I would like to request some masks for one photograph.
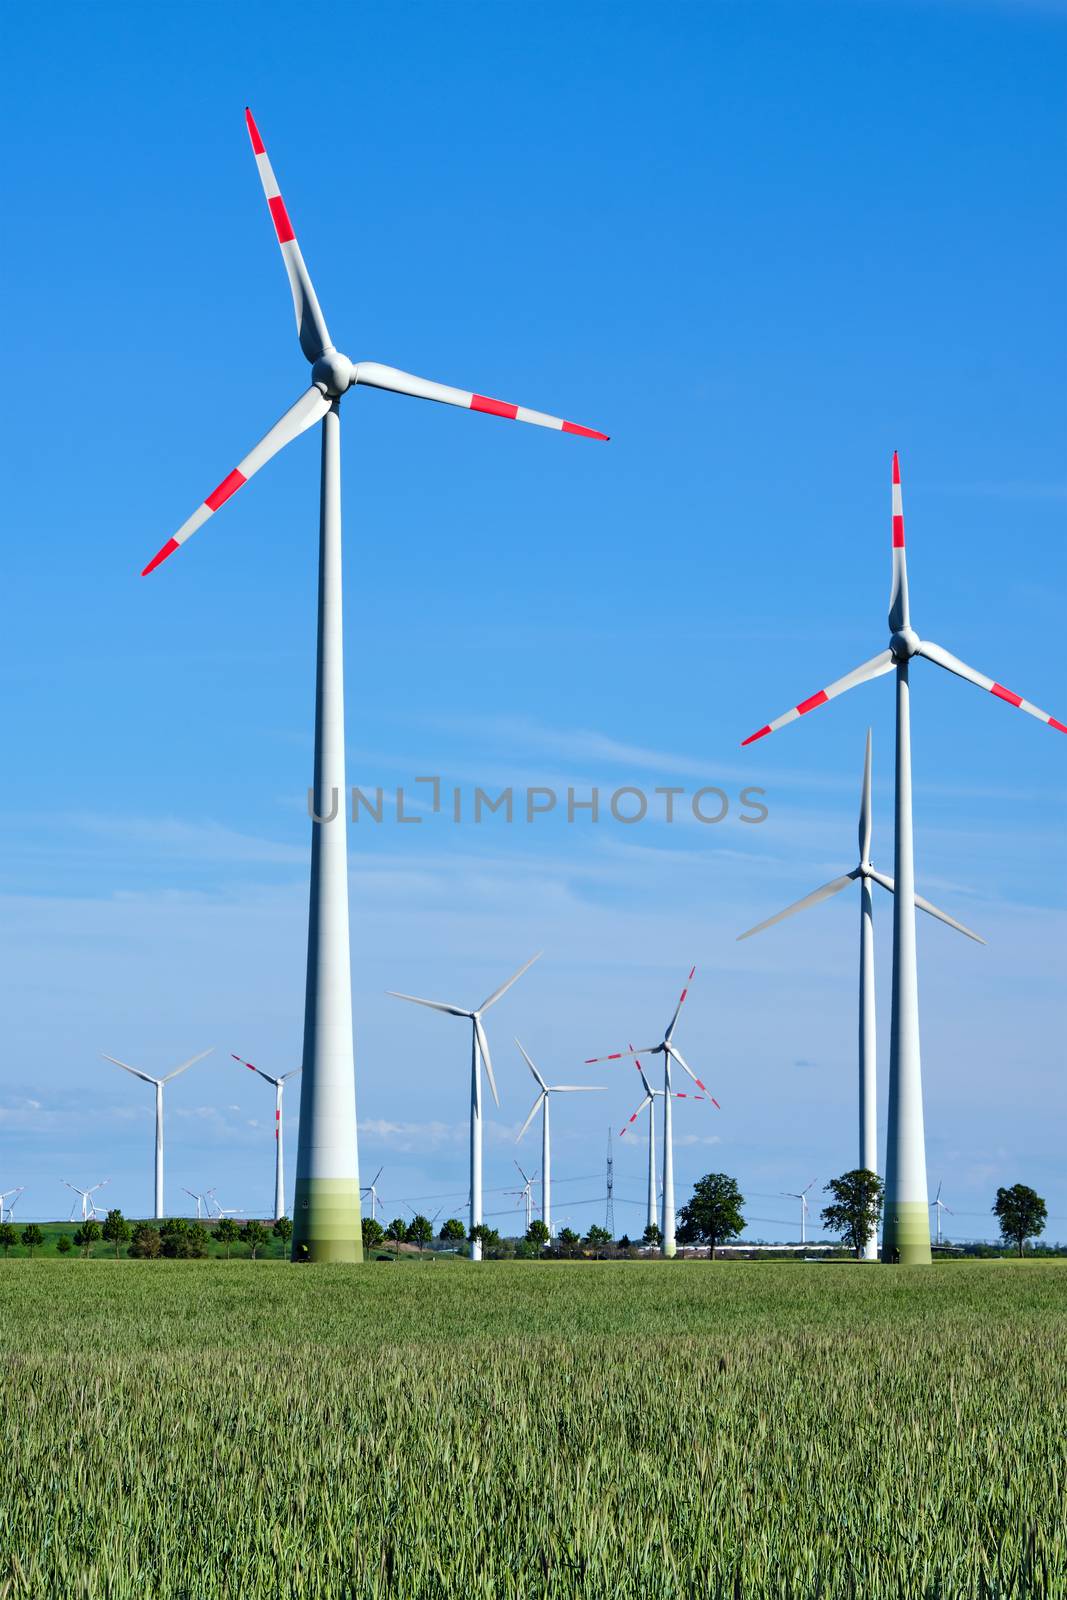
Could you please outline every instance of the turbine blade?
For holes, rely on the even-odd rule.
[[[280,1083],[284,1083],[294,1076],[298,1075],[302,1070],[302,1066],[291,1070],[287,1073],[281,1075],[277,1081]]]
[[[515,1042],[524,1058],[531,1072],[542,1089],[547,1091],[548,1086],[520,1041],[516,1037]]]
[[[757,925],[737,937],[737,942],[752,936],[808,907],[819,903],[837,894],[860,875],[857,869],[829,882]]]
[[[111,1057],[105,1053],[101,1053],[103,1058],[117,1065],[143,1081],[154,1084],[162,1081],[116,1058]]]
[[[252,1063],[242,1058],[231,1052],[231,1057],[240,1064],[261,1076],[267,1081],[273,1085],[277,1086],[279,1082],[285,1081],[284,1078],[279,1079],[267,1074],[264,1070],[257,1067]],[[293,1074],[288,1074],[285,1076],[290,1076]]]
[[[706,1085],[695,1073],[675,1046],[671,1045],[670,1049],[670,1053],[683,1069],[697,1085],[697,1086],[707,1094],[709,1092]]]
[[[788,724],[848,690],[892,670],[894,664],[892,652],[886,649],[769,723],[742,741],[742,746],[748,745]]]
[[[861,793],[861,803],[858,828],[859,858],[861,864],[869,860],[872,832],[871,778],[872,772],[872,733],[869,727],[867,731],[864,771]]]
[[[183,1063],[164,1076],[161,1081],[165,1083],[170,1081],[213,1052],[214,1047],[209,1047]]]
[[[561,1092],[606,1092],[607,1085],[554,1085],[550,1087],[550,1092],[558,1093]]]
[[[893,561],[892,582],[889,616],[889,625],[891,632],[895,633],[910,623],[902,498],[898,453],[894,450],[892,465],[892,557]]]
[[[434,1001],[395,991],[385,992],[391,997],[399,998],[458,1017],[469,1018],[474,1014],[468,1010],[446,1003]]]
[[[523,965],[483,1002],[478,1011],[482,1013],[497,1001],[540,957],[543,952],[538,952],[526,961]]]
[[[938,908],[916,892],[913,900],[917,907],[978,943],[985,945],[987,941],[960,922]],[[890,893],[895,893],[895,884],[892,878],[872,868],[871,877]]]
[[[520,1142],[546,1097],[545,1092],[541,1092],[536,1099],[530,1112],[519,1133],[516,1137],[516,1142]]]
[[[487,1037],[480,1017],[477,1013],[472,1018],[477,1039],[479,1052],[487,1074],[494,1101],[499,1108],[500,1103],[492,1067]]]
[[[992,679],[970,667],[952,654],[930,641],[922,640],[919,645],[918,653],[949,671],[981,688],[1063,733],[1067,733],[1067,724],[1061,721]]]
[[[609,435],[554,416],[432,381],[377,362],[360,361],[353,369],[353,382],[417,398],[434,401],[606,442]]]
[[[652,1094],[649,1092],[629,1119],[629,1123],[620,1130],[620,1137],[626,1133],[628,1128],[652,1102]]]
[[[682,1006],[686,999],[688,992],[688,987],[691,983],[696,971],[695,964],[690,970],[686,983],[682,990],[670,1023],[664,1037],[666,1042],[670,1040],[677,1022]]]
[[[302,350],[310,363],[314,363],[332,344],[315,292],[261,137],[250,109],[246,107],[246,123],[261,181],[291,286],[298,333]]]
[[[319,388],[312,386],[285,414],[253,449],[221,482],[143,569],[141,576],[149,574],[172,554],[194,533],[253,475],[282,448],[323,417],[330,408],[331,403]]]
[[[625,1051],[613,1053],[600,1058],[586,1058],[583,1064],[601,1064],[608,1061],[614,1061],[642,1055],[659,1053],[662,1047],[658,1045],[635,1051],[632,1047]]]

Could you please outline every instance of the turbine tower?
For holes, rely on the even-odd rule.
[[[211,1053],[214,1047],[208,1048],[183,1063],[161,1078],[155,1077],[118,1059],[102,1053],[102,1057],[138,1078],[153,1085],[155,1089],[155,1166],[154,1219],[159,1220],[164,1217],[163,1176],[163,1165],[164,1149],[163,1130],[164,1086],[179,1075]]]
[[[586,1065],[644,1055],[663,1055],[664,1067],[664,1139],[662,1213],[661,1228],[663,1253],[666,1258],[676,1255],[673,1156],[672,1098],[682,1097],[672,1090],[671,1075],[672,1059],[677,1062],[717,1108],[721,1109],[718,1102],[689,1066],[672,1040],[680,1012],[696,970],[694,966],[690,971],[665,1034],[659,1043],[641,1050],[630,1049],[600,1058],[587,1058]]]
[[[647,1106],[649,1113],[647,1205],[646,1227],[657,1227],[657,1190],[655,1170],[655,1139],[654,1132],[655,1098],[664,1096],[664,1090],[652,1087],[645,1075],[639,1058],[635,1063],[646,1095],[629,1119],[629,1123],[620,1130],[620,1137],[624,1136],[630,1127]],[[677,1091],[672,1091],[672,1098],[689,1098],[703,1101],[704,1095],[690,1095]]]
[[[550,1099],[552,1094],[564,1092],[597,1092],[606,1089],[606,1085],[589,1086],[557,1085],[548,1085],[517,1037],[515,1041],[539,1088],[539,1092],[527,1118],[516,1138],[516,1143],[521,1140],[537,1113],[538,1109],[542,1109],[542,1154],[541,1203],[542,1219],[552,1239],[551,1203],[551,1156]]]
[[[394,991],[388,991],[390,996],[469,1020],[472,1026],[470,1130],[470,1174],[469,1231],[481,1225],[483,1220],[482,1195],[482,1135],[481,1064],[484,1064],[494,1102],[500,1106],[487,1041],[481,1017],[528,969],[540,957],[540,951],[526,962],[476,1009],[471,1010]],[[471,1242],[471,1260],[482,1260],[481,1240],[474,1238]]]
[[[260,133],[247,107],[247,130],[291,288],[301,349],[311,366],[311,386],[223,480],[143,569],[145,575],[165,561],[274,455],[316,422],[322,422],[315,739],[311,876],[300,1120],[292,1259],[357,1261],[362,1258],[351,996],[344,744],[341,538],[340,400],[358,384],[596,439],[608,436],[556,417],[435,382],[374,362],[351,362],[333,344]]]
[[[286,1214],[285,1203],[284,1152],[283,1108],[284,1087],[287,1081],[302,1070],[298,1067],[279,1077],[272,1076],[256,1066],[231,1052],[232,1058],[274,1086],[276,1103],[275,1120],[276,1153],[275,1172],[275,1208],[274,1215],[276,1221]]]
[[[893,894],[894,880],[873,867],[870,860],[872,829],[871,788],[871,732],[868,728],[859,819],[859,863],[854,869],[826,884],[737,937],[741,941],[839,893],[853,881],[860,883],[859,1042],[859,1168],[878,1173],[875,997],[872,881]],[[983,945],[986,941],[917,894],[914,901],[922,910]],[[864,1246],[863,1259],[878,1260],[877,1229],[873,1228]]]
[[[801,1211],[801,1226],[800,1239],[801,1245],[806,1244],[806,1227],[808,1211],[808,1205],[807,1194],[813,1186],[816,1180],[813,1178],[805,1188],[799,1192],[784,1191],[783,1197],[795,1198],[800,1201]]]
[[[938,645],[921,638],[911,627],[899,458],[894,451],[892,467],[892,583],[888,624],[891,637],[886,649],[750,735],[742,744],[748,745],[808,713],[855,686],[894,671],[896,679],[895,867],[889,1102],[882,1257],[887,1263],[930,1264],[931,1254],[923,1113],[916,947],[910,713],[910,663],[916,657],[924,658],[1067,734],[1067,725],[968,665]]]

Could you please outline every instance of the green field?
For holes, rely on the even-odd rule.
[[[461,1263],[297,1269],[280,1263],[55,1261],[0,1261],[4,1475],[0,1509],[0,1596],[200,1599],[304,1596],[519,1597],[879,1597],[1067,1596],[1067,1265],[951,1262],[926,1270],[714,1263]]]

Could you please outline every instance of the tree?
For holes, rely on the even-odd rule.
[[[131,1237],[131,1227],[129,1223],[124,1217],[120,1209],[115,1208],[108,1211],[102,1230],[103,1239],[114,1245],[115,1257],[119,1258],[121,1246],[128,1243]]]
[[[158,1259],[162,1252],[161,1231],[147,1223],[139,1223],[133,1229],[132,1240],[128,1253],[134,1259]]]
[[[1017,1247],[1019,1256],[1023,1257],[1025,1240],[1039,1236],[1043,1232],[1047,1218],[1046,1203],[1033,1189],[1023,1184],[1015,1184],[1009,1189],[1002,1187],[998,1188],[992,1211],[997,1216],[1004,1241]]]
[[[575,1255],[580,1244],[580,1236],[572,1229],[567,1227],[560,1230],[557,1236],[557,1246],[560,1256],[569,1258]]]
[[[497,1230],[485,1224],[477,1224],[470,1230],[469,1237],[472,1243],[480,1241],[484,1254],[490,1250],[500,1245],[500,1236]]]
[[[65,1234],[62,1234],[57,1238],[56,1245],[57,1252],[62,1255],[69,1254],[74,1246],[71,1237]]]
[[[185,1253],[187,1258],[203,1258],[207,1256],[210,1237],[207,1229],[199,1222],[194,1222],[189,1225],[186,1236],[186,1249]]]
[[[421,1252],[432,1240],[433,1236],[432,1223],[423,1214],[416,1214],[405,1233],[406,1241],[415,1244]]]
[[[549,1229],[543,1220],[537,1219],[532,1221],[525,1235],[526,1241],[536,1245],[542,1250],[550,1241]]]
[[[241,1242],[249,1247],[252,1261],[257,1259],[257,1251],[265,1246],[270,1236],[267,1229],[262,1222],[256,1219],[249,1219],[241,1230],[240,1235]]]
[[[3,1250],[6,1258],[11,1247],[18,1242],[18,1231],[11,1222],[0,1224],[0,1246]]]
[[[462,1220],[455,1218],[449,1218],[440,1230],[439,1237],[442,1242],[454,1243],[458,1244],[466,1238],[466,1230]]]
[[[382,1243],[384,1236],[384,1230],[374,1217],[364,1217],[361,1224],[362,1242],[365,1250],[373,1249]]]
[[[284,1215],[275,1220],[272,1230],[273,1235],[282,1241],[283,1253],[288,1248],[293,1232],[293,1225],[291,1219]]]
[[[642,1237],[642,1242],[646,1247],[661,1248],[663,1240],[662,1232],[658,1224],[652,1223],[645,1227]]]
[[[621,1251],[629,1252],[632,1247],[632,1242],[627,1234],[624,1233],[618,1240],[618,1246]]]
[[[83,1258],[88,1258],[90,1254],[92,1245],[101,1239],[101,1227],[95,1220],[90,1218],[83,1222],[80,1228],[74,1233],[73,1244],[81,1250]]]
[[[713,1259],[716,1247],[727,1242],[742,1232],[745,1225],[742,1210],[744,1199],[734,1178],[722,1173],[710,1173],[699,1180],[695,1186],[691,1200],[679,1213],[678,1235],[682,1242],[702,1242],[708,1244],[709,1258]]]
[[[43,1246],[45,1239],[42,1229],[36,1224],[30,1224],[21,1231],[20,1237],[22,1245],[26,1248],[31,1258],[36,1248]]]
[[[240,1236],[240,1230],[233,1218],[223,1217],[218,1222],[215,1229],[215,1237],[217,1242],[223,1245],[225,1252],[226,1259],[230,1259],[232,1245],[237,1242]]]
[[[882,1213],[884,1186],[878,1175],[865,1168],[858,1168],[845,1173],[825,1186],[824,1191],[832,1194],[833,1202],[821,1211],[822,1220],[828,1230],[839,1235],[843,1243],[860,1259],[868,1239],[876,1229]]]
[[[596,1258],[599,1259],[606,1247],[612,1243],[612,1236],[606,1228],[596,1225],[591,1225],[586,1236],[585,1245],[593,1250]]]

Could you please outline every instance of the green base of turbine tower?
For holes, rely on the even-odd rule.
[[[882,1263],[910,1266],[931,1264],[932,1258],[929,1227],[929,1212],[924,1202],[909,1202],[887,1203],[883,1226]]]
[[[297,1181],[294,1209],[291,1259],[295,1262],[338,1262],[357,1263],[363,1260],[361,1205],[358,1180],[340,1179],[314,1179],[307,1182]]]

